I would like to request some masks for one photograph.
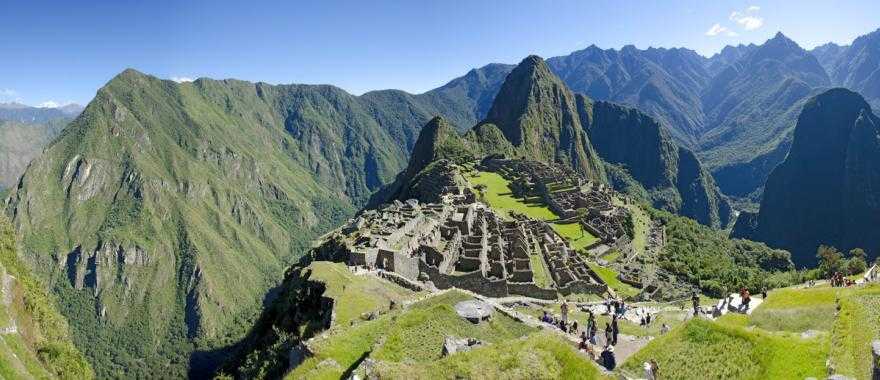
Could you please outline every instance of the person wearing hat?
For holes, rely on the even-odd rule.
[[[610,345],[607,345],[601,354],[602,364],[606,369],[610,371],[615,369],[616,365],[616,359],[614,353],[614,346]]]

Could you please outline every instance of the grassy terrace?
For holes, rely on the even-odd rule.
[[[377,319],[334,331],[327,337],[311,344],[314,354],[288,375],[288,379],[340,379],[367,357],[378,361],[376,368],[382,378],[594,378],[599,375],[594,365],[576,353],[573,347],[559,338],[539,331],[496,312],[492,320],[475,325],[457,316],[453,308],[456,303],[471,298],[463,293],[453,291],[415,303],[405,310],[398,309],[385,314]],[[469,352],[443,358],[441,353],[444,337],[448,336],[473,337],[490,344]]]
[[[390,282],[382,280],[369,276],[357,276],[351,273],[344,264],[319,261],[309,265],[312,272],[311,279],[322,282],[328,286],[324,296],[334,299],[336,307],[334,325],[347,326],[351,321],[359,318],[361,314],[379,310],[387,309],[391,300],[399,303],[407,298],[412,297],[415,293]]]
[[[640,290],[628,284],[624,283],[617,278],[618,273],[611,268],[603,267],[591,262],[587,263],[593,271],[610,287],[621,297],[629,297],[637,295]]]
[[[650,359],[657,360],[666,378],[716,378],[747,379],[770,378],[799,379],[809,377],[822,378],[826,377],[826,360],[830,360],[837,373],[852,378],[870,378],[871,364],[870,342],[880,336],[880,286],[874,285],[864,288],[840,288],[820,287],[804,289],[789,288],[772,291],[764,303],[755,310],[751,316],[728,314],[714,322],[704,320],[690,321],[669,334],[653,341],[624,364],[625,369],[638,374],[643,362]],[[810,330],[815,332],[812,337],[802,337],[801,333]],[[841,307],[839,315],[836,311],[838,299]]]
[[[535,197],[526,199],[514,197],[509,186],[509,181],[497,173],[477,171],[467,178],[473,186],[482,184],[487,187],[484,192],[485,201],[504,218],[509,218],[509,213],[514,212],[523,214],[531,218],[549,222],[552,228],[563,237],[568,239],[574,249],[581,249],[597,241],[597,238],[585,230],[577,223],[558,223],[559,218],[539,197]]]

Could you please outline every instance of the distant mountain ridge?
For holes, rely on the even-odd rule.
[[[547,59],[548,66],[576,93],[582,93],[596,100],[605,100],[631,105],[655,118],[668,129],[671,137],[679,144],[693,150],[711,171],[718,184],[726,194],[755,201],[760,198],[760,191],[769,173],[787,154],[795,121],[805,101],[833,85],[844,86],[864,93],[870,104],[880,104],[880,96],[871,95],[873,91],[880,91],[880,84],[876,83],[880,44],[877,37],[880,32],[874,32],[856,39],[858,48],[825,46],[808,52],[780,32],[761,45],[750,44],[726,47],[709,59],[685,48],[658,48],[638,49],[630,45],[619,49],[602,49],[593,45],[567,55]],[[493,64],[493,70],[513,68]]]
[[[80,113],[83,107],[73,104],[60,108],[32,107],[17,103],[0,103],[0,190],[13,186],[23,172],[28,163],[40,153],[43,147],[49,143],[59,133],[63,127]]]

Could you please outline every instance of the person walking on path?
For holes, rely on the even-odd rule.
[[[699,307],[700,307],[699,300],[700,302],[699,297],[697,292],[693,292],[692,301],[694,313],[694,317],[695,317],[699,316],[700,312]]]
[[[618,320],[618,319],[615,315],[612,320],[611,324],[612,332],[612,345],[617,345],[619,331]]]
[[[567,323],[568,319],[568,315],[569,307],[566,301],[563,298],[563,302],[561,306],[560,305],[561,317],[562,323]]]
[[[606,344],[611,344],[613,336],[613,333],[611,325],[607,322],[606,323],[605,332],[605,336]]]

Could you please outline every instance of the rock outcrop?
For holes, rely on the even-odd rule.
[[[734,230],[735,235],[765,242],[771,246],[790,250],[796,264],[806,265],[815,263],[816,248],[821,244],[831,245],[843,250],[862,247],[874,258],[880,251],[880,234],[876,234],[876,226],[880,225],[880,118],[873,114],[869,105],[859,94],[845,89],[833,89],[811,99],[805,106],[798,120],[791,149],[784,162],[775,169],[768,179],[758,215],[743,215]]]

